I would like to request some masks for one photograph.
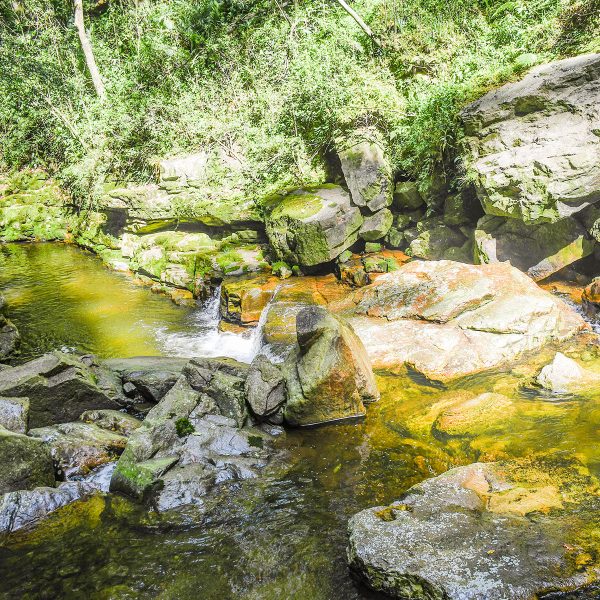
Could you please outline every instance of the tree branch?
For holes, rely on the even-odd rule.
[[[84,54],[85,60],[91,76],[94,87],[99,98],[104,101],[106,95],[104,85],[95,61],[91,44],[88,38],[85,30],[83,10],[83,0],[74,0],[75,12],[75,24],[77,28],[82,49]]]
[[[367,35],[373,40],[376,45],[380,45],[369,26],[368,26],[356,11],[349,6],[345,0],[336,0],[342,7],[356,22]]]

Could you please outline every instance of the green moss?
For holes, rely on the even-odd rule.
[[[175,423],[176,430],[178,437],[185,437],[195,432],[195,428],[191,422],[188,418],[179,418]]]
[[[278,219],[285,216],[294,219],[305,219],[315,215],[323,208],[324,202],[320,196],[300,192],[288,195],[280,204],[276,206],[271,215],[271,219]]]

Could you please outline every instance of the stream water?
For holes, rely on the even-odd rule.
[[[287,432],[284,443],[290,466],[235,490],[224,489],[222,501],[206,516],[177,523],[153,517],[121,496],[96,497],[60,510],[33,531],[17,533],[0,543],[0,596],[7,598],[106,598],[355,600],[379,597],[354,583],[347,571],[345,555],[347,519],[361,508],[392,502],[411,485],[455,466],[480,460],[549,455],[578,459],[594,474],[600,474],[600,402],[598,398],[549,399],[527,392],[523,385],[533,370],[553,356],[551,349],[527,367],[514,365],[510,371],[475,377],[450,387],[430,386],[407,375],[377,375],[383,399],[369,407],[365,421]],[[11,305],[10,315],[24,334],[24,358],[54,348],[66,347],[107,356],[220,353],[230,347],[246,353],[252,337],[220,337],[210,316],[215,304],[196,309],[182,308],[119,275],[106,270],[96,258],[67,245],[10,245],[0,248],[0,289]],[[431,433],[438,405],[486,391],[501,392],[515,401],[515,412],[495,429],[460,438],[444,438]]]

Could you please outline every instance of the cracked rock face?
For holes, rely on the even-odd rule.
[[[474,179],[477,193],[487,214],[517,218],[529,224],[559,221],[600,200],[600,54],[589,54],[554,62],[531,70],[521,81],[505,85],[466,107],[462,114],[469,150],[468,167]]]

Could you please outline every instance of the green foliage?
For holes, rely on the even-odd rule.
[[[183,417],[176,420],[175,424],[177,435],[180,437],[185,437],[190,434],[194,433],[195,429],[191,421],[187,418]]]
[[[460,142],[458,111],[464,103],[535,63],[570,53],[598,50],[598,0],[457,0],[448,3],[435,0],[357,0],[353,5],[381,39],[381,49],[375,46],[337,4],[309,0],[293,3],[264,0],[156,0],[84,2],[87,29],[108,95],[105,104],[97,100],[84,63],[69,0],[0,0],[0,168],[16,169],[25,165],[45,167],[57,175],[70,189],[80,208],[92,204],[112,180],[145,182],[153,179],[158,158],[204,149],[211,154],[207,184],[226,193],[257,198],[281,189],[325,180],[327,171],[326,156],[336,142],[360,126],[377,126],[387,144],[395,169],[420,181],[423,190],[431,185],[431,174],[441,166],[449,179],[454,177],[456,148]],[[223,167],[222,155],[240,166],[235,171]]]

